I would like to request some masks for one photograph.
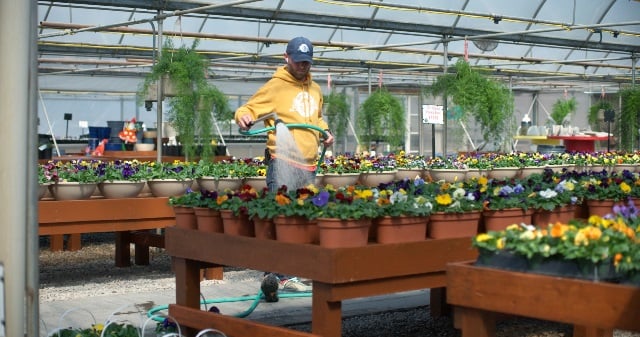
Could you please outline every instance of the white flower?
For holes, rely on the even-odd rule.
[[[539,195],[544,198],[547,199],[555,198],[558,194],[557,192],[547,188],[546,190],[542,191],[540,191]]]

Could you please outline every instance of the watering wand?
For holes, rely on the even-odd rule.
[[[240,134],[245,135],[251,136],[260,134],[275,130],[277,124],[285,122],[278,118],[275,112],[256,118],[250,125],[250,127],[254,125],[259,122],[262,122],[269,119],[274,119],[275,121],[274,125],[260,129],[252,130],[239,130]],[[328,137],[327,131],[315,125],[308,124],[302,123],[292,123],[288,124],[284,124],[287,128],[292,129],[311,129],[317,131],[321,134],[322,138],[325,139]],[[318,161],[318,170],[320,169],[320,165],[324,162],[324,158],[326,150],[326,147],[323,143],[321,154]]]

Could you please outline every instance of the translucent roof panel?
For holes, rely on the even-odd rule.
[[[456,0],[448,1],[416,0],[412,1],[314,0],[219,1],[213,0],[155,1],[137,0],[71,0],[54,2],[42,1],[38,3],[40,73],[71,70],[81,75],[115,74],[141,78],[152,61],[158,30],[162,29],[163,39],[172,39],[175,46],[188,45],[199,38],[198,51],[210,58],[212,73],[219,77],[261,81],[281,63],[287,41],[296,36],[307,36],[315,45],[314,71],[320,74],[339,73],[345,82],[362,83],[363,74],[383,72],[396,75],[399,81],[427,81],[442,73],[446,53],[448,66],[466,56],[472,65],[485,68],[488,72],[538,84],[542,78],[552,88],[555,84],[550,79],[626,84],[632,83],[632,68],[639,66],[640,41],[640,1],[592,0],[560,1],[536,0],[515,3],[511,0]],[[159,15],[164,18],[161,23],[153,18]]]

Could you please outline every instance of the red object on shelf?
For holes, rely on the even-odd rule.
[[[609,136],[548,136],[547,139],[558,139],[563,140],[564,145],[567,152],[595,152],[595,141],[600,141],[607,140]]]

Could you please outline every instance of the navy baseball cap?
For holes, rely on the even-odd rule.
[[[297,37],[288,42],[286,51],[287,55],[292,58],[293,62],[308,62],[312,63],[313,51],[313,46],[311,42],[307,38],[303,37]]]

